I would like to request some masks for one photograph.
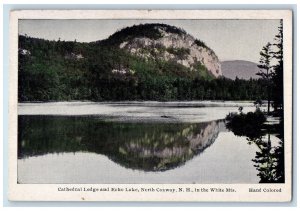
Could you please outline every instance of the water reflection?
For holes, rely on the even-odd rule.
[[[187,161],[203,151],[215,141],[220,131],[225,130],[224,121],[214,121],[203,123],[192,124],[186,123],[174,123],[170,124],[160,123],[128,123],[108,122],[92,117],[79,117],[47,116],[19,116],[18,123],[19,127],[18,140],[18,158],[23,159],[27,157],[36,156],[52,153],[77,152],[92,152],[105,155],[110,159],[116,163],[127,168],[148,171],[163,171],[181,166]]]
[[[253,143],[257,145],[259,149],[256,153],[255,159],[252,160],[255,164],[256,169],[259,171],[258,175],[260,178],[260,183],[283,183],[284,181],[284,152],[283,141],[281,140],[280,139],[279,146],[272,146],[272,143],[270,138],[270,134],[268,134],[264,141],[262,137],[255,139],[248,139],[249,143]]]
[[[226,128],[232,131],[235,135],[240,136],[245,136],[248,144],[255,144],[258,150],[257,150],[255,158],[251,160],[254,162],[254,166],[258,171],[258,175],[260,179],[260,183],[285,183],[284,164],[284,153],[283,130],[283,122],[282,118],[279,124],[258,124],[258,118],[252,118],[255,113],[251,113],[252,117],[247,119],[245,114],[241,114],[240,116],[236,116],[236,118],[227,118],[228,122],[226,124]],[[279,143],[275,144],[274,140],[271,140],[271,134],[276,135],[279,139]],[[244,121],[250,119],[253,121]]]

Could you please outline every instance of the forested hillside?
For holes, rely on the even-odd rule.
[[[187,48],[175,47],[155,46],[155,51],[151,53],[151,46],[147,46],[143,51],[139,51],[141,43],[134,45],[134,38],[145,37],[151,41],[151,45],[157,43],[165,34],[158,34],[152,26],[142,25],[145,29],[142,36],[140,31],[135,28],[127,28],[116,33],[106,40],[89,43],[72,42],[59,40],[55,41],[44,40],[21,35],[19,37],[19,79],[18,96],[20,102],[29,101],[60,101],[81,100],[104,101],[131,100],[158,100],[162,101],[175,100],[247,100],[266,99],[266,92],[263,86],[263,79],[243,81],[239,79],[231,80],[215,74],[219,74],[217,67],[217,58],[212,51],[202,42],[197,39],[194,49],[205,49],[208,53],[204,59],[211,59],[204,63],[194,61],[186,63],[192,54]],[[164,25],[166,31],[181,42],[186,41],[188,35],[182,30]],[[128,42],[125,47],[119,47],[124,41]],[[133,49],[140,52],[133,53]]]

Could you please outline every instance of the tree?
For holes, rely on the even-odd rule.
[[[275,42],[273,45],[274,49],[271,53],[273,58],[276,60],[276,64],[273,66],[274,72],[272,79],[274,83],[274,93],[275,93],[273,97],[274,109],[276,111],[279,109],[283,110],[283,22],[284,21],[280,20],[280,25],[278,28],[278,34],[274,37]]]
[[[260,61],[258,67],[260,68],[260,72],[257,73],[257,75],[261,76],[266,82],[268,99],[268,115],[270,111],[271,89],[270,91],[271,85],[271,81],[273,72],[272,71],[271,61],[272,57],[271,52],[271,44],[269,43],[267,43],[267,45],[263,47],[261,52],[260,53],[261,56]]]

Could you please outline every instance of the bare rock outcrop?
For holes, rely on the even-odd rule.
[[[120,43],[119,47],[128,50],[130,53],[146,59],[162,59],[168,61],[174,61],[186,67],[192,71],[196,71],[200,69],[205,67],[209,73],[216,77],[222,76],[222,74],[220,62],[216,54],[208,47],[202,42],[196,39],[192,36],[186,33],[176,33],[168,32],[167,28],[159,25],[154,28],[160,32],[160,37],[156,39],[152,39],[147,37],[135,37]]]

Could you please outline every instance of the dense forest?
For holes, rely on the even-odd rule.
[[[154,37],[158,36],[157,32],[145,29],[141,32],[132,27],[116,33],[106,40],[89,43],[82,43],[75,41],[52,41],[19,35],[19,74],[18,97],[20,102],[29,101],[60,101],[81,100],[104,101],[131,100],[157,100],[161,101],[176,100],[250,100],[267,99],[267,91],[264,85],[267,79],[246,80],[238,79],[233,80],[222,77],[216,78],[206,70],[205,66],[197,64],[197,71],[193,71],[175,61],[166,61],[160,58],[147,59],[136,56],[118,47],[121,37],[126,40],[138,33],[143,33],[143,36]],[[186,53],[184,49],[169,49],[167,50],[182,57]],[[182,30],[170,27],[171,32],[186,33]],[[202,42],[197,40],[197,45],[207,46]]]

